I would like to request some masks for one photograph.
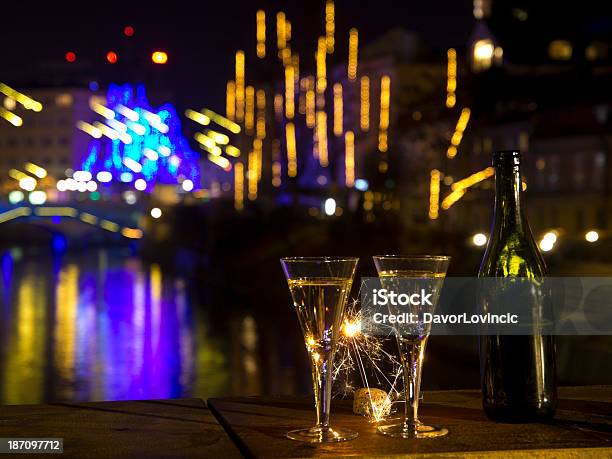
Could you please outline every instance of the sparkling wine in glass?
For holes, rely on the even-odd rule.
[[[357,433],[348,429],[330,428],[330,409],[333,363],[336,347],[341,326],[344,320],[344,312],[348,296],[350,292],[358,258],[313,257],[311,258],[282,258],[281,263],[285,274],[302,331],[307,351],[310,357],[316,413],[316,426],[291,431],[286,434],[289,439],[313,443],[339,442],[357,438]]]
[[[418,294],[423,290],[431,294],[430,301],[419,302],[419,304],[389,305],[389,313],[396,315],[408,313],[419,319],[408,325],[394,326],[403,372],[405,399],[405,412],[403,422],[378,426],[379,433],[393,437],[404,438],[430,438],[446,435],[449,430],[436,426],[423,424],[418,418],[419,397],[423,359],[432,324],[422,321],[424,313],[433,313],[437,303],[450,260],[449,256],[407,256],[387,255],[373,257],[383,289],[397,293]]]

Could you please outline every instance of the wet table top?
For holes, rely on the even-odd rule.
[[[315,446],[286,439],[285,435],[288,430],[312,425],[314,414],[312,402],[306,397],[243,397],[211,399],[207,403],[244,456],[267,458],[296,457],[336,457],[340,456],[379,457],[383,456],[454,457],[520,458],[528,456],[538,458],[612,457],[612,387],[591,386],[578,388],[561,388],[559,406],[554,422],[546,424],[502,424],[488,421],[481,408],[480,391],[449,391],[425,392],[419,415],[423,421],[445,426],[450,432],[448,436],[430,439],[408,440],[389,438],[377,433],[374,426],[363,417],[352,414],[351,403],[347,401],[333,401],[332,406],[332,425],[347,427],[359,432],[359,437],[353,441]]]

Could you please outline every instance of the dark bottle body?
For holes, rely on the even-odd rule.
[[[501,422],[519,422],[542,421],[553,417],[557,402],[554,336],[541,334],[536,331],[529,335],[481,336],[479,340],[481,383],[483,398],[483,408],[490,419]],[[496,183],[494,220],[490,238],[479,272],[479,277],[513,277],[540,280],[547,274],[545,263],[534,240],[522,209],[521,194],[520,155],[518,151],[495,152],[493,161]],[[534,308],[534,314],[538,314],[538,310]]]

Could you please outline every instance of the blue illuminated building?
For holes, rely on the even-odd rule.
[[[181,131],[181,125],[177,112],[171,104],[166,104],[155,110],[150,106],[143,85],[109,85],[106,100],[106,107],[113,111],[114,116],[102,121],[108,126],[111,136],[121,135],[112,139],[107,135],[90,141],[87,153],[83,159],[80,169],[91,172],[94,177],[103,170],[111,173],[113,182],[131,182],[143,178],[147,184],[146,191],[151,191],[155,184],[173,185],[189,178],[199,189],[200,179],[199,155],[192,151]]]

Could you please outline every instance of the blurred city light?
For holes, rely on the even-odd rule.
[[[99,114],[105,118],[109,120],[115,118],[115,112],[107,107],[106,107],[100,103],[94,100],[90,100],[90,108],[95,112]]]
[[[77,57],[75,53],[71,51],[65,53],[65,60],[70,63],[71,63],[75,62]]]
[[[236,134],[240,133],[241,129],[239,125],[225,117],[224,117],[213,111],[205,108],[201,110],[203,114],[208,117],[214,122],[220,126],[223,127],[233,133]]]
[[[440,183],[440,179],[441,175],[439,170],[433,169],[430,173],[430,197],[429,210],[428,215],[430,219],[434,220],[439,217],[439,209]]]
[[[8,199],[11,204],[16,204],[23,201],[24,199],[24,194],[22,191],[18,190],[14,190],[8,193]]]
[[[121,233],[124,237],[134,239],[139,239],[143,237],[143,235],[142,230],[141,230],[137,228],[122,228]]]
[[[226,88],[226,116],[229,120],[234,121],[236,116],[236,86],[234,80],[228,80]]]
[[[184,191],[188,192],[192,191],[194,187],[194,182],[189,179],[187,179],[182,182],[181,186]]]
[[[30,177],[24,177],[20,179],[19,180],[19,187],[26,191],[33,191],[36,187],[37,186],[37,182],[34,178]]]
[[[245,56],[244,51],[238,50],[235,55],[235,100],[236,104],[235,117],[237,121],[241,122],[244,120],[245,108],[244,104],[245,100]]]
[[[137,198],[136,194],[133,191],[129,190],[123,193],[123,197],[125,201],[128,205],[132,205],[136,203],[137,202]]]
[[[335,40],[334,36],[335,32],[335,8],[333,0],[327,0],[325,8],[325,27],[326,35],[325,39],[326,47],[326,51],[329,55],[334,52]]]
[[[540,239],[539,245],[540,249],[545,252],[551,251],[554,247],[554,246],[558,239],[558,234],[555,230],[547,232],[543,235],[541,241]]]
[[[117,63],[118,59],[118,57],[117,53],[113,51],[109,51],[106,55],[106,59],[108,63],[113,64]]]
[[[487,241],[487,236],[483,233],[477,233],[472,237],[472,241],[475,246],[480,247],[486,245]]]
[[[160,208],[156,207],[155,207],[151,209],[150,214],[154,219],[157,219],[161,217],[162,215],[162,211]]]
[[[124,27],[123,32],[126,37],[131,37],[133,36],[135,32],[134,27],[133,27],[129,25]]]
[[[244,207],[244,165],[240,162],[236,162],[234,169],[234,206],[236,211],[242,211]]]
[[[368,76],[362,76],[360,83],[360,126],[362,131],[366,132],[369,130],[370,108],[370,81]]]
[[[140,178],[135,181],[134,186],[138,191],[143,191],[147,188],[147,184],[145,180],[141,178]]]
[[[256,13],[256,39],[257,43],[256,48],[256,53],[258,58],[264,58],[266,54],[266,49],[265,45],[266,41],[266,24],[265,20],[266,16],[264,10],[258,10]]]
[[[160,65],[166,64],[168,61],[168,55],[166,52],[162,51],[154,51],[151,56],[151,59],[153,63]]]
[[[33,163],[29,162],[27,162],[24,166],[25,170],[29,172],[37,177],[41,179],[45,178],[47,175],[47,170]]]
[[[102,137],[102,131],[96,127],[86,122],[82,121],[78,121],[76,127],[77,125],[77,128],[93,137],[98,139]]]
[[[203,114],[191,109],[187,109],[185,112],[185,116],[190,119],[202,125],[206,125],[210,124],[211,120],[209,117]]]
[[[349,81],[355,81],[357,76],[358,56],[358,31],[355,27],[349,30],[349,48],[348,57],[347,74]]]
[[[343,93],[342,84],[336,82],[333,86],[333,131],[334,135],[338,137],[343,134]]]
[[[122,172],[120,176],[120,181],[126,183],[131,182],[133,179],[133,174],[130,172]]]
[[[345,134],[345,185],[348,187],[352,187],[355,183],[355,156],[354,137],[354,133],[351,131],[347,131]]]
[[[33,191],[29,194],[28,199],[31,205],[41,205],[45,203],[47,199],[47,195],[45,191],[37,190],[38,191]]]
[[[455,93],[457,84],[456,76],[457,78],[457,54],[455,49],[451,48],[447,52],[447,95],[446,104],[447,108],[454,108],[456,101],[456,97]]]
[[[83,170],[78,170],[80,171],[75,171],[72,176],[76,181],[81,182],[87,182],[91,180],[92,176],[91,172]]]
[[[335,214],[336,210],[336,203],[335,199],[331,198],[329,198],[325,200],[324,205],[324,211],[326,215],[331,216]]]
[[[367,180],[363,179],[357,179],[355,182],[355,188],[360,191],[364,192],[368,190],[369,186],[369,184]]]
[[[143,149],[143,153],[145,157],[151,161],[155,161],[159,159],[159,153],[156,151],[146,147],[144,148]]]
[[[540,241],[539,246],[542,251],[547,252],[553,249],[554,247],[554,243],[552,240],[548,239],[544,239]]]
[[[227,158],[210,154],[209,154],[207,158],[213,163],[217,165],[226,171],[232,170],[231,169],[231,164],[230,162]]]
[[[382,152],[386,152],[388,148],[388,136],[387,131],[389,127],[390,115],[389,116],[390,102],[390,78],[387,74],[381,77],[380,108],[379,133],[378,149]]]
[[[295,125],[290,122],[285,125],[286,134],[288,171],[288,177],[295,177],[297,174],[297,159],[296,148]]]
[[[3,83],[0,83],[0,93],[1,93],[15,100],[22,105],[25,109],[34,111],[35,112],[40,112],[43,107],[41,103],[18,91],[14,89]],[[21,123],[15,125],[17,126],[23,124]]]
[[[599,239],[599,235],[597,231],[593,230],[589,231],[585,234],[585,239],[586,241],[591,243],[595,242]]]
[[[142,165],[133,159],[129,157],[124,157],[123,160],[123,164],[128,168],[133,171],[133,172],[138,173],[142,172]]]
[[[3,105],[4,107],[5,108],[10,111],[15,110],[17,104],[16,100],[8,96],[4,97]]]
[[[552,231],[545,233],[542,239],[542,240],[546,240],[552,242],[550,243],[555,244],[558,238],[556,232]]]
[[[107,183],[111,181],[112,179],[112,175],[110,172],[106,171],[101,171],[97,173],[96,177],[99,182],[103,183]]]
[[[463,137],[463,134],[467,126],[471,113],[470,108],[464,108],[461,113],[456,125],[455,130],[451,139],[451,144],[447,151],[447,157],[451,159],[455,157],[457,153],[457,149]]]
[[[10,123],[15,127],[19,127],[23,125],[23,119],[19,116],[9,111],[4,108],[0,107],[0,116]]]

